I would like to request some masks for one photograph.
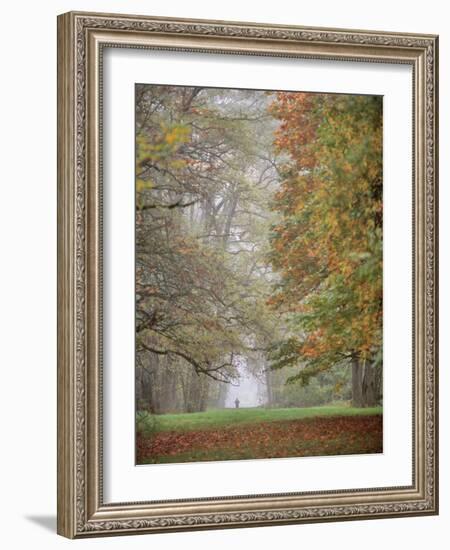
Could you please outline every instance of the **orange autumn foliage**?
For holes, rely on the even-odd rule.
[[[270,111],[280,122],[275,138],[278,151],[287,153],[288,158],[283,171],[283,180],[272,207],[282,218],[273,228],[271,262],[281,279],[275,295],[270,301],[271,307],[291,315],[291,336],[289,342],[282,343],[274,353],[274,367],[310,361],[312,369],[324,370],[343,357],[357,356],[364,359],[376,353],[381,347],[382,317],[382,105],[380,97],[303,93],[278,93]]]

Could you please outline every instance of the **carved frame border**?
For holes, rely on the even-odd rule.
[[[438,195],[437,188],[438,36],[311,28],[245,23],[70,12],[58,17],[58,533],[70,538],[192,529],[217,528],[433,514],[438,513],[438,494],[437,335]],[[106,46],[207,52],[352,60],[411,64],[413,68],[414,172],[414,328],[414,427],[413,486],[273,495],[257,495],[157,502],[104,504],[102,497],[102,338],[101,333],[102,317],[101,131],[102,49]]]

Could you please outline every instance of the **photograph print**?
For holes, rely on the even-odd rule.
[[[136,464],[149,464],[383,453],[383,101],[381,96],[293,91],[260,90],[141,84],[135,85],[135,344]]]

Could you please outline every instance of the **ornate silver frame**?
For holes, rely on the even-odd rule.
[[[437,116],[438,36],[241,23],[71,12],[58,16],[58,533],[71,538],[93,536],[296,523],[438,514],[437,369],[438,365],[437,256]],[[367,489],[168,501],[149,502],[104,504],[102,497],[102,370],[101,297],[102,293],[101,206],[101,106],[102,50],[105,46],[278,56],[411,64],[413,68],[414,188],[413,204],[414,262],[414,354],[413,482],[411,486]]]

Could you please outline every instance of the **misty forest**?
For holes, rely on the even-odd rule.
[[[136,463],[149,463],[365,453],[382,452],[382,98],[378,96],[226,89],[138,84],[136,90]]]

